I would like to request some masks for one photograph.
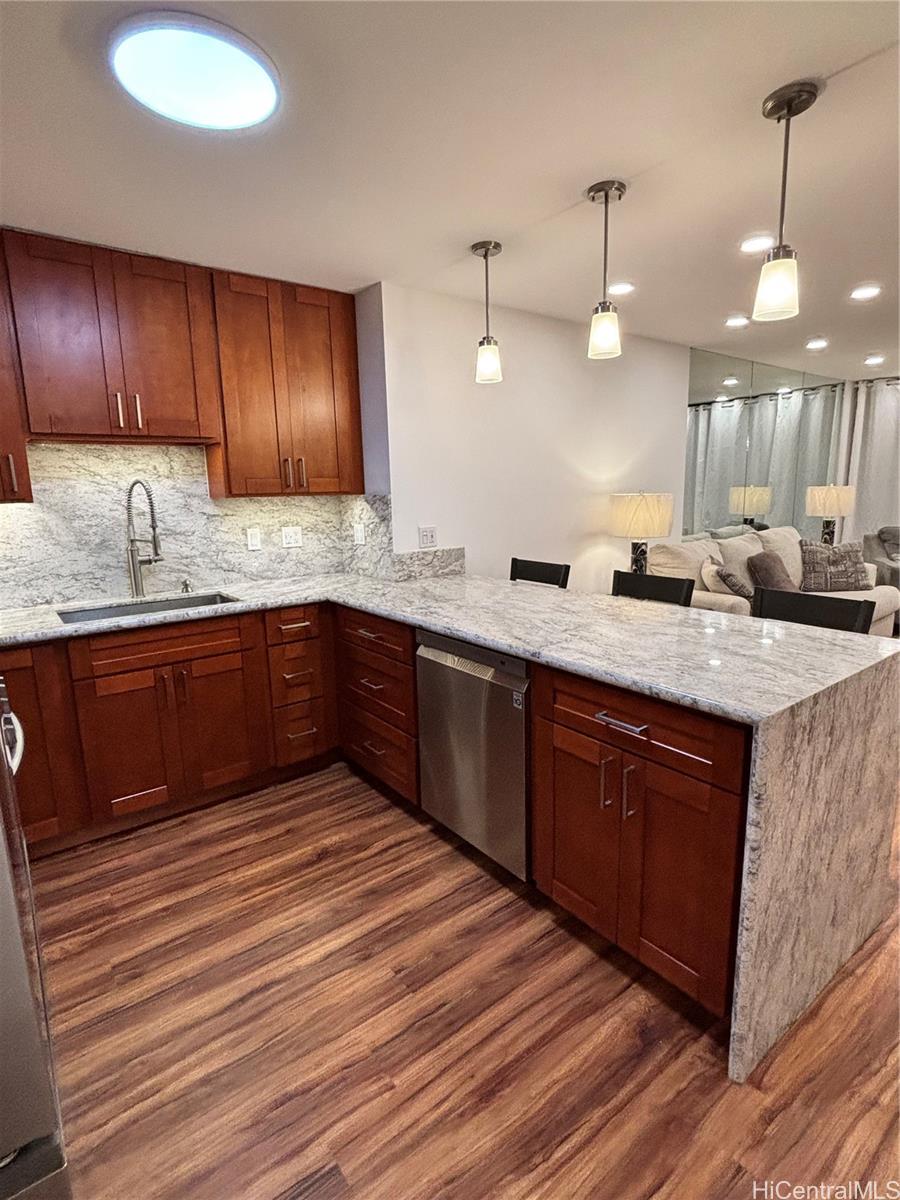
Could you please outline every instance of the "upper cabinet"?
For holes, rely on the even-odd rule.
[[[211,440],[219,437],[218,386],[210,273],[201,268],[35,235],[6,230],[4,238],[22,369],[29,430],[32,434],[162,440]]]
[[[363,481],[354,305],[350,295],[223,272],[215,272],[215,304],[224,404],[224,453],[210,452],[210,482],[214,495],[253,495],[362,492]]]
[[[26,450],[26,428],[24,398],[9,291],[7,271],[4,256],[0,252],[0,502],[32,501],[32,494]]]

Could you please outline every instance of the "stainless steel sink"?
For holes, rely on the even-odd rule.
[[[216,591],[215,593],[192,593],[174,598],[129,602],[58,611],[57,614],[65,624],[84,622],[135,617],[151,613],[178,611],[218,605],[234,602],[236,598]]]

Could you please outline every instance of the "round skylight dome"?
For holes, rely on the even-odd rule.
[[[236,130],[262,123],[274,113],[279,101],[278,75],[270,59],[249,39],[220,23],[187,13],[151,13],[132,16],[116,28],[109,49],[109,63],[122,87],[141,104],[171,121],[211,130]]]

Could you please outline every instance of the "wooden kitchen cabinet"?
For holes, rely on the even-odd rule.
[[[216,495],[259,495],[363,492],[363,477],[353,296],[225,272],[214,272],[216,318],[223,393],[224,451],[216,447],[208,456],[211,491]]]
[[[737,724],[560,672],[537,667],[534,676],[532,866],[535,883],[545,894],[718,1015],[726,1015],[730,1002],[745,816],[744,782],[748,747],[747,730]]]
[[[91,822],[65,645],[61,642],[0,651],[0,674],[6,681],[11,708],[21,723],[25,740],[25,751],[15,781],[17,797],[26,837],[30,845],[86,827]]]
[[[12,309],[5,255],[0,251],[0,502],[28,502],[33,499],[26,448],[27,421]]]
[[[3,233],[30,434],[80,438],[202,441],[220,438],[219,389],[210,272],[200,267],[7,229]]]
[[[330,606],[302,605],[266,612],[265,618],[276,762],[281,768],[295,765],[335,749],[338,741],[335,684],[333,618]]]

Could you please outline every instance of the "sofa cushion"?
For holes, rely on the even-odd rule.
[[[753,587],[745,583],[744,580],[725,566],[717,567],[718,577],[726,586],[731,593],[743,598],[749,602],[753,597]]]
[[[648,552],[648,570],[650,574],[678,578],[690,578],[694,580],[695,589],[705,589],[700,573],[701,564],[711,556],[721,561],[719,543],[709,538],[701,538],[678,543],[658,543],[651,546]]]
[[[746,616],[750,615],[751,607],[750,602],[743,598],[732,594],[722,594],[694,589],[690,605],[695,608]]]
[[[747,566],[747,559],[753,554],[760,553],[764,548],[759,535],[755,532],[749,532],[741,536],[715,542],[725,567],[741,581],[751,594],[754,585]]]
[[[747,561],[748,570],[756,586],[768,589],[791,591],[797,592],[799,588],[791,579],[780,555],[773,550],[764,550],[758,554],[750,556]]]
[[[710,555],[701,565],[700,572],[702,582],[710,593],[729,595],[734,594],[725,582],[720,578],[718,573],[723,564],[721,560]]]
[[[873,616],[873,623],[900,610],[900,589],[889,585],[879,585],[866,591],[856,590],[822,592],[817,594],[830,597],[857,600],[871,600],[875,602],[875,610]]]
[[[797,589],[801,587],[803,576],[803,565],[800,544],[800,534],[793,526],[771,528],[757,533],[766,551],[773,551],[779,555],[791,580]]]
[[[836,545],[802,539],[800,544],[803,564],[802,591],[807,592],[831,593],[839,591],[854,592],[869,590],[870,586],[869,576],[864,562],[861,543],[843,543]]]
[[[747,532],[748,527],[745,524],[726,526],[708,530],[710,536],[717,540],[726,540],[737,536],[741,536]]]

